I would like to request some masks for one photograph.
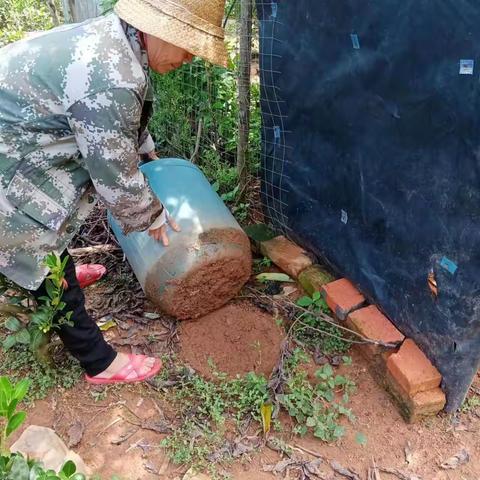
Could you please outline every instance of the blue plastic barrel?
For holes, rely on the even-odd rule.
[[[147,163],[141,167],[153,190],[182,229],[179,233],[169,231],[170,246],[166,247],[149,236],[147,232],[136,232],[125,235],[113,217],[109,215],[111,227],[147,297],[167,313],[180,319],[197,318],[222,306],[237,294],[251,274],[251,252],[248,238],[226,206],[211,186],[199,168],[186,160],[178,159],[162,159]]]

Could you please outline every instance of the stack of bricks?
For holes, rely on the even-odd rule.
[[[367,306],[365,298],[348,279],[335,280],[318,265],[314,265],[305,251],[284,237],[278,237],[262,244],[262,252],[271,258],[274,263],[299,281],[306,292],[311,295],[316,291],[320,291],[329,307],[338,319],[345,322],[346,326],[359,334],[366,339],[380,342],[381,344],[366,343],[358,346],[361,352],[369,362],[370,370],[377,382],[387,389],[399,406],[402,414],[407,421],[414,422],[431,415],[435,415],[443,409],[446,402],[445,395],[440,387],[442,379],[441,375],[412,339],[407,339],[374,304]]]

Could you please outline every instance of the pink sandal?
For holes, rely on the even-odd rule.
[[[150,371],[142,375],[138,375],[138,374],[145,362],[149,357],[142,355],[128,354],[129,362],[116,374],[109,378],[98,378],[85,375],[86,381],[91,384],[100,385],[120,383],[130,383],[141,382],[153,377],[159,372],[162,366],[162,363],[160,359],[155,359],[155,362]],[[135,371],[136,377],[128,379],[128,376]]]
[[[84,288],[96,282],[102,278],[106,273],[106,269],[103,265],[97,264],[84,264],[76,266],[76,276],[78,281],[81,288]]]

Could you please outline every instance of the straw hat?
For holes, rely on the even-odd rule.
[[[224,16],[225,0],[119,0],[115,7],[115,11],[120,18],[142,32],[152,35],[186,50],[215,64],[226,66],[227,62],[227,53],[224,41],[224,31],[221,25]]]

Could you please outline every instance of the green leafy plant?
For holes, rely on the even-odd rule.
[[[250,203],[239,202],[231,207],[231,210],[233,214],[237,220],[240,224],[244,224],[248,218],[249,212]]]
[[[0,47],[24,37],[25,33],[35,31],[51,29],[54,25],[52,12],[44,1],[40,0],[3,0],[0,3]],[[50,3],[54,6],[57,13],[61,11],[58,1]]]
[[[325,354],[337,354],[347,352],[351,345],[341,329],[335,325],[320,318],[316,313],[322,313],[331,316],[331,312],[320,292],[314,292],[312,297],[304,296],[298,299],[297,305],[307,310],[302,312],[297,318],[298,320],[295,325],[294,332],[295,337],[304,344]]]
[[[313,383],[308,380],[307,374],[304,370],[296,369],[286,385],[286,392],[279,396],[280,403],[296,421],[295,433],[304,435],[310,430],[315,437],[327,442],[333,441],[341,437],[345,432],[345,427],[339,423],[341,416],[353,420],[353,415],[346,405],[349,400],[349,396],[356,386],[344,376],[334,374],[333,368],[327,364],[316,371],[315,375],[317,382]]]
[[[71,318],[73,312],[63,312],[66,305],[62,300],[65,286],[65,268],[68,261],[67,255],[63,260],[57,255],[51,252],[44,260],[44,265],[48,267],[50,272],[45,281],[47,295],[38,299],[42,302],[32,316],[30,320],[42,333],[46,334],[64,324],[72,325]]]
[[[268,400],[268,380],[262,375],[258,375],[252,372],[248,372],[245,376],[233,379],[223,384],[223,388],[224,394],[227,400],[227,404],[233,411],[235,417],[239,423],[245,416],[250,416],[257,421],[261,422],[261,408]]]
[[[25,459],[21,454],[18,453],[0,457],[0,478],[8,480],[86,480],[86,475],[76,472],[76,465],[71,461],[66,462],[58,474],[52,470],[46,470],[38,463],[33,460]]]
[[[29,345],[32,350],[42,362],[50,362],[50,357],[48,351],[52,332],[65,324],[71,325],[71,316],[73,312],[64,312],[66,304],[62,300],[64,289],[64,283],[65,267],[69,257],[62,259],[57,255],[53,253],[46,256],[43,264],[49,268],[49,274],[45,281],[47,295],[40,297],[36,308],[21,308],[22,303],[28,298],[24,292],[20,290],[23,295],[7,296],[7,300],[17,306],[17,312],[26,316],[26,321],[22,322],[18,316],[11,316],[5,322],[5,329],[11,333],[3,340],[3,350],[8,350],[18,344]]]
[[[329,313],[330,309],[321,295],[320,292],[317,291],[313,293],[312,297],[306,296],[301,297],[297,301],[297,305],[303,307],[314,307],[315,310],[323,311],[325,313]]]
[[[10,453],[6,445],[8,437],[13,433],[22,425],[26,418],[26,413],[23,411],[17,411],[18,404],[25,398],[30,387],[30,381],[26,379],[22,380],[15,384],[10,381],[6,376],[0,376],[0,479],[7,480],[86,480],[86,476],[78,472],[75,463],[71,461],[67,461],[58,473],[52,470],[45,470],[42,465],[34,460],[25,458],[19,453]],[[96,480],[100,480],[98,476]]]
[[[269,258],[265,256],[259,261],[259,263],[260,267],[264,268],[268,268],[272,266],[272,260]]]
[[[365,434],[361,432],[357,432],[355,439],[358,444],[362,446],[366,446],[368,442],[368,440]]]
[[[272,265],[272,261],[267,257],[262,257],[264,258],[254,259],[253,264],[253,268],[254,272],[258,274],[271,267]]]
[[[462,413],[468,413],[472,411],[474,411],[480,407],[480,396],[475,395],[467,398],[465,400],[461,408]]]
[[[7,439],[13,432],[19,428],[26,418],[26,413],[22,411],[17,412],[17,407],[27,394],[30,384],[29,380],[23,380],[13,385],[7,377],[1,375],[0,380],[0,428],[0,454],[8,454],[6,443]]]
[[[346,431],[341,419],[353,420],[353,413],[346,407],[355,386],[346,376],[336,374],[329,364],[317,370],[314,381],[309,380],[304,366],[311,358],[302,348],[298,347],[286,355],[282,370],[283,385],[282,392],[274,394],[269,388],[269,379],[252,372],[230,380],[223,372],[218,372],[213,362],[209,362],[212,373],[212,380],[205,380],[187,367],[175,365],[173,359],[164,358],[165,368],[163,374],[155,379],[158,391],[163,391],[175,408],[179,422],[161,444],[166,450],[173,463],[187,465],[200,471],[207,470],[213,478],[218,478],[216,464],[229,462],[231,451],[228,447],[232,433],[231,429],[235,428],[241,436],[245,435],[244,426],[254,421],[265,435],[270,430],[282,431],[283,427],[278,416],[278,407],[283,407],[296,423],[294,433],[303,435],[310,431],[319,438],[327,442],[336,440]],[[163,385],[173,386],[166,390]]]

